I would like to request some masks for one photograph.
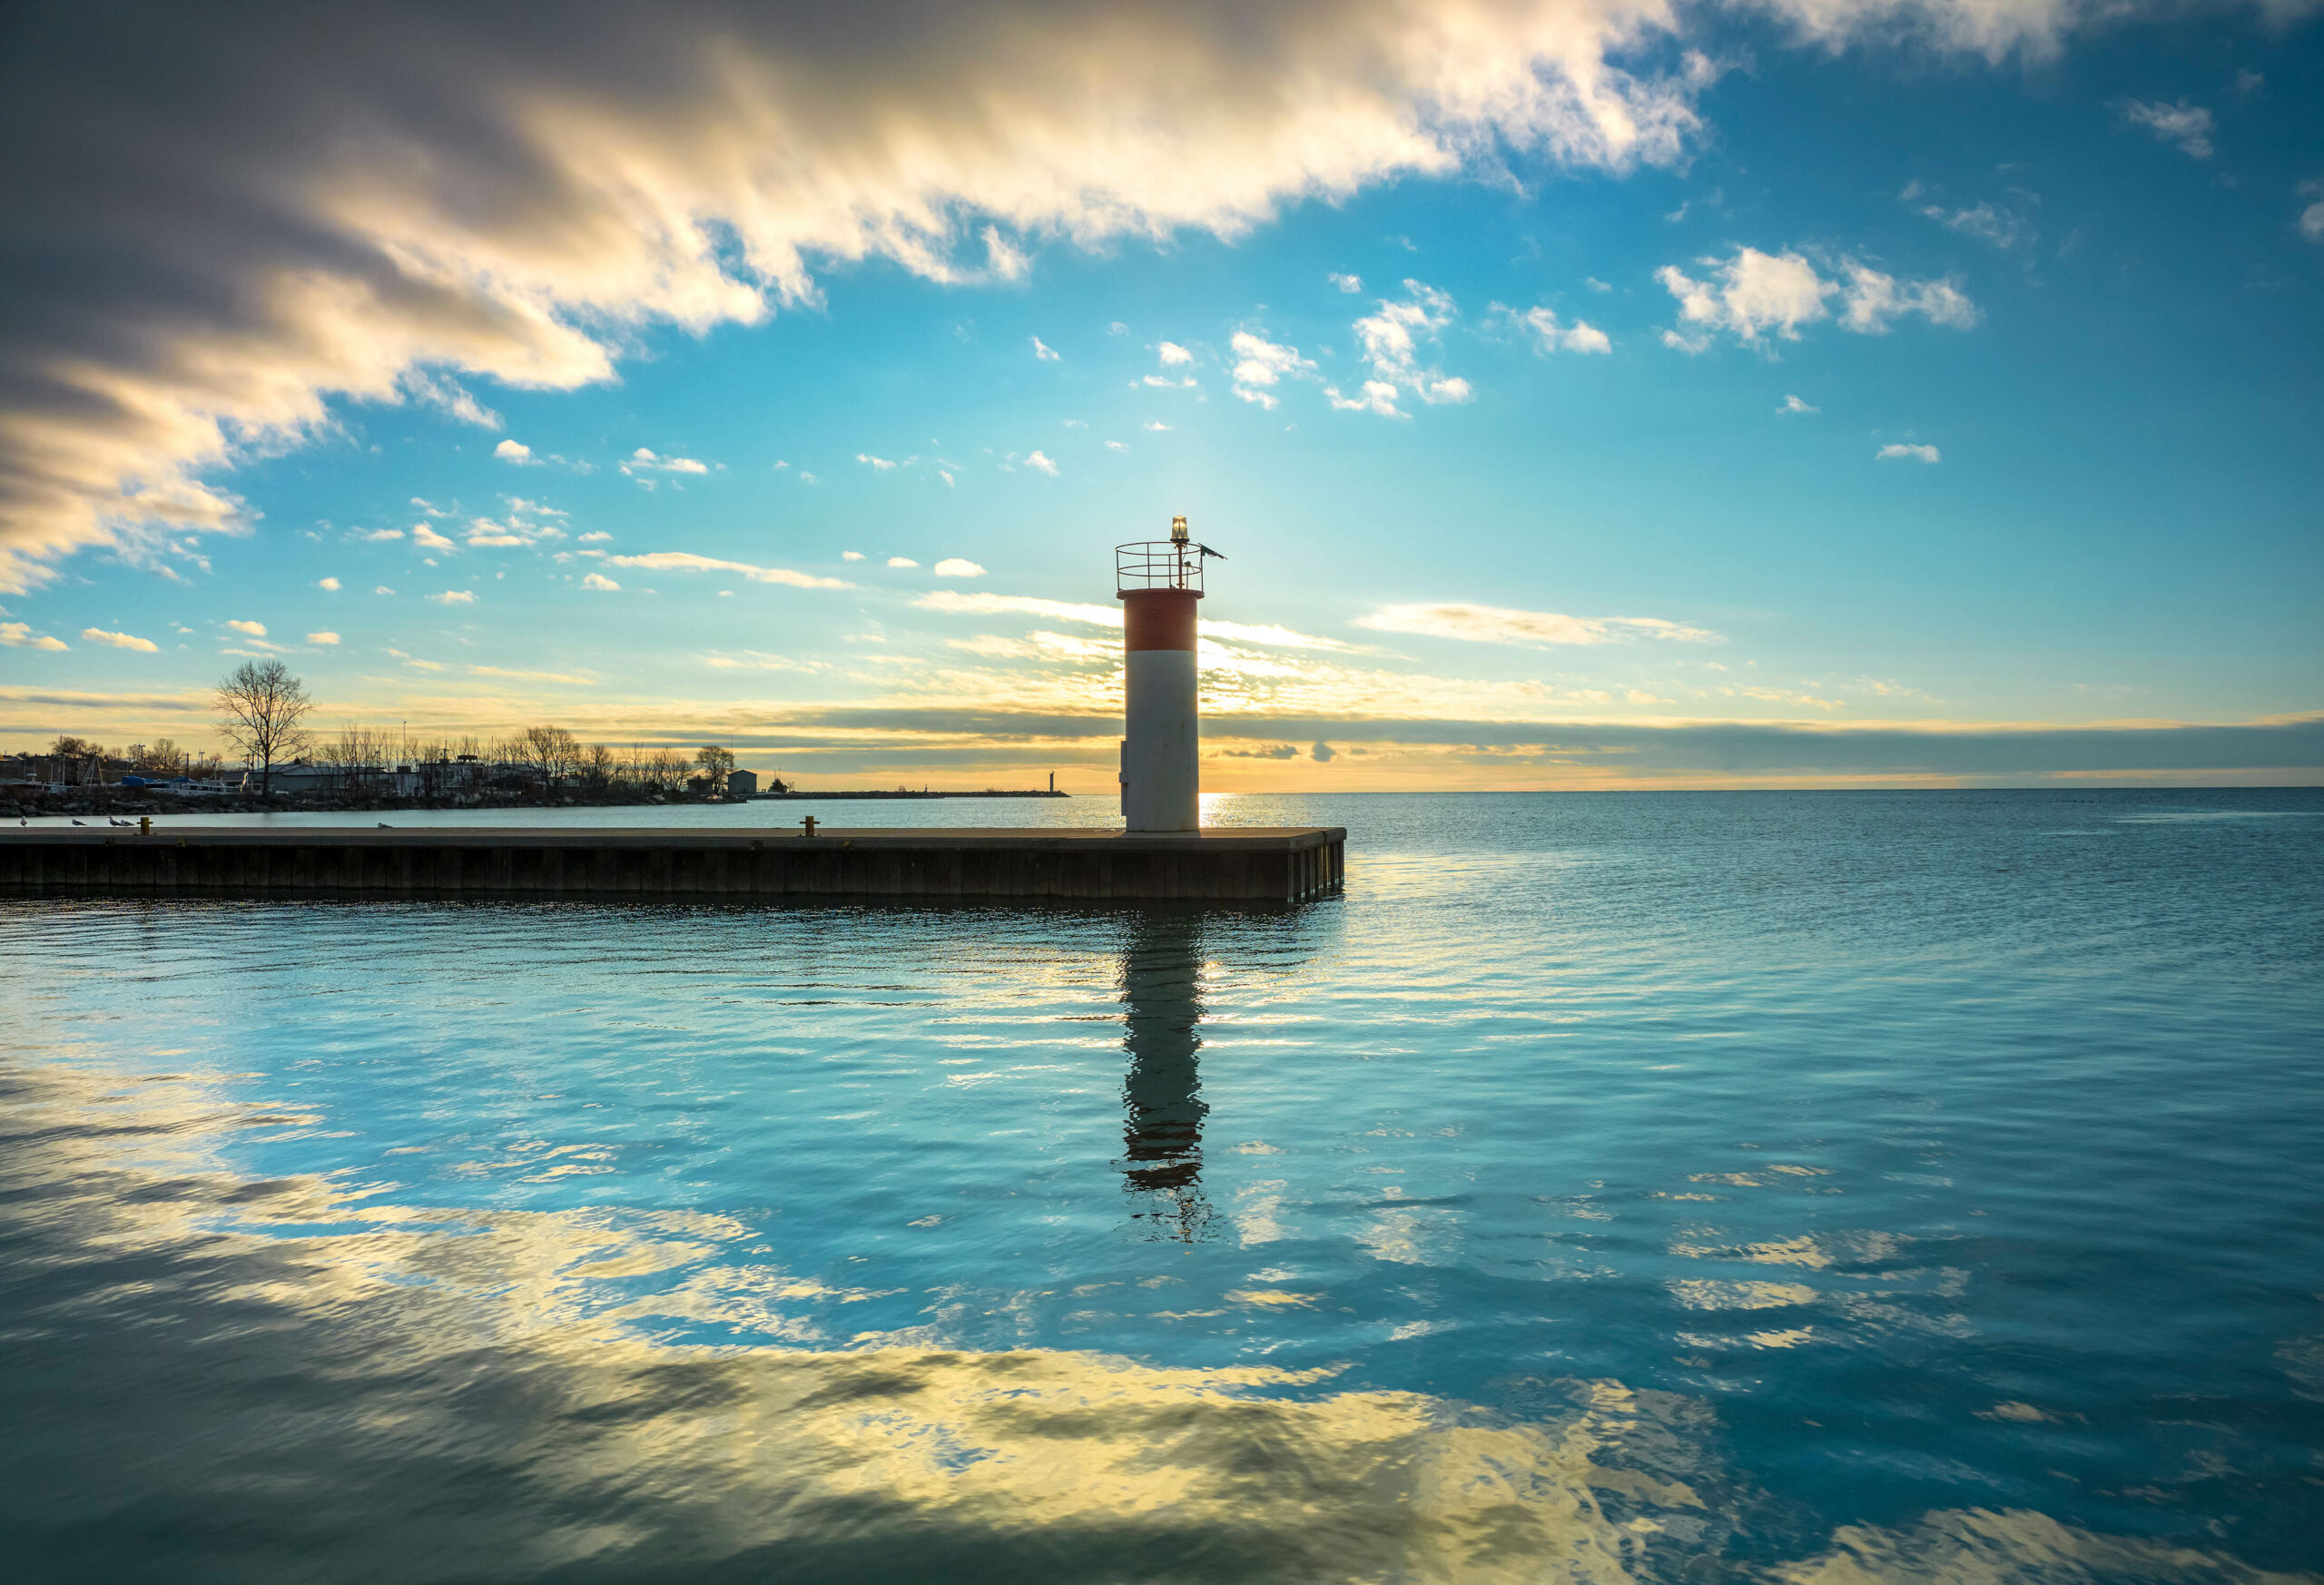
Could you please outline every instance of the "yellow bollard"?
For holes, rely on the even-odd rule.
[[[139,821],[141,835],[150,835],[152,829],[152,818],[148,815],[141,815]]]

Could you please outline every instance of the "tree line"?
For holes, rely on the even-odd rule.
[[[585,743],[565,727],[541,724],[505,736],[426,734],[350,724],[335,733],[318,733],[309,724],[316,705],[302,682],[279,659],[245,662],[220,682],[215,692],[220,730],[271,795],[273,771],[298,762],[333,773],[341,791],[359,791],[391,771],[409,773],[417,797],[446,796],[508,780],[547,787],[570,786],[595,795],[683,793],[697,783],[706,792],[723,792],[736,763],[732,751],[715,744],[689,752],[660,745]],[[182,749],[168,737],[112,749],[78,736],[58,736],[49,753],[61,762],[59,779],[83,783],[103,780],[115,769],[152,777],[215,778],[223,768],[218,756]]]

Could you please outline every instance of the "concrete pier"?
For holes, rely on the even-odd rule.
[[[0,830],[0,892],[265,896],[356,893],[382,896],[872,897],[937,899],[1053,899],[1093,901],[1187,900],[1246,903],[1295,902],[1337,889],[1344,876],[1344,828],[1227,828],[1167,834],[1059,828],[892,829],[676,829],[415,826],[405,828],[157,828],[150,835],[116,828]]]

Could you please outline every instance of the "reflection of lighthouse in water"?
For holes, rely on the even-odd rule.
[[[1126,1191],[1134,1197],[1133,1216],[1155,1236],[1195,1241],[1206,1236],[1212,1212],[1201,1191],[1201,1127],[1208,1108],[1201,1098],[1199,1082],[1201,925],[1198,916],[1143,915],[1137,920],[1124,954],[1121,982],[1128,1068],[1123,1088],[1125,1151],[1120,1164]]]

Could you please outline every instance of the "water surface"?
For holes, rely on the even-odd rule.
[[[2323,793],[2203,792],[1474,795],[1212,800],[1214,822],[1347,825],[1346,893],[1291,911],[0,900],[0,1534],[31,1580],[2258,1580],[2324,1571]],[[1062,822],[1111,812],[1083,801],[814,806],[850,824]],[[689,818],[796,819],[769,804]]]

